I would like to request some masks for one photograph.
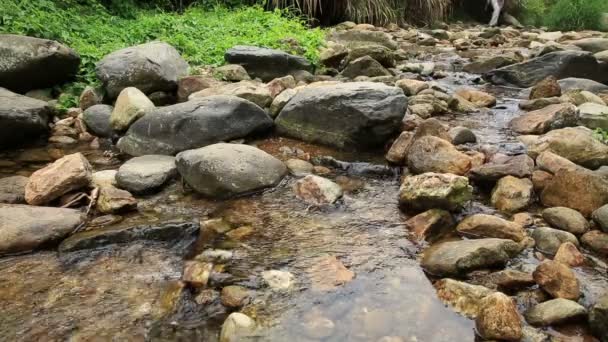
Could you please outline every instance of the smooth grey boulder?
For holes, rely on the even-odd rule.
[[[595,223],[599,226],[601,230],[608,233],[608,204],[605,205],[595,210],[592,214],[592,218]]]
[[[243,66],[252,78],[259,78],[266,82],[270,81],[277,78],[303,71],[312,72],[314,67],[306,58],[289,54],[283,51],[273,49],[250,46],[235,46],[225,52],[225,62],[232,64],[238,64]]]
[[[171,156],[161,155],[147,155],[133,158],[120,167],[115,177],[118,187],[136,193],[148,192],[157,189],[177,174],[177,169],[175,163],[175,158]]]
[[[131,125],[125,136],[119,140],[117,146],[122,152],[135,156],[150,154],[156,154],[173,155],[179,152],[197,148],[224,141],[242,138],[254,133],[262,132],[271,128],[273,124],[272,120],[265,111],[251,102],[234,96],[214,95],[170,106],[156,108]]]
[[[30,90],[52,87],[72,79],[77,74],[80,63],[80,56],[72,49],[55,41],[11,34],[0,34],[0,86],[20,93],[24,93]]]
[[[584,234],[589,228],[589,223],[583,215],[577,211],[566,207],[555,207],[542,210],[542,216],[545,221],[553,227],[575,234]]]
[[[62,239],[68,235],[84,221],[84,216],[79,210],[69,209],[20,205],[0,204],[0,255],[7,254],[26,252]]]
[[[591,52],[579,51],[557,51],[540,56],[521,63],[514,64],[491,71],[482,76],[485,80],[495,84],[504,85],[512,85],[524,88],[532,86],[549,76],[553,76],[558,79],[573,77],[590,79],[595,81],[602,82],[608,81],[608,72],[601,67]]]
[[[365,148],[381,146],[398,131],[407,106],[407,99],[400,88],[369,82],[355,82],[349,83],[310,86],[302,89],[287,103],[278,116],[275,122],[279,133],[309,142],[314,142],[334,146],[340,148]]]
[[[99,137],[103,137],[108,138],[113,136],[114,132],[110,124],[110,119],[113,109],[113,107],[109,105],[98,104],[90,107],[83,112],[83,119],[88,129],[95,135]]]
[[[550,300],[539,304],[533,307],[524,314],[527,322],[533,325],[537,325],[544,326],[562,323],[587,315],[587,310],[582,306],[576,302],[571,300],[560,298]]]
[[[226,198],[248,193],[275,185],[287,174],[287,167],[279,160],[264,151],[248,145],[219,143],[198,149],[181,152],[176,157],[176,162],[179,173],[184,179],[186,183],[196,191],[206,196],[216,198]]]
[[[560,79],[558,82],[563,93],[567,91],[577,89],[589,91],[593,93],[596,93],[604,91],[608,91],[608,85],[603,84],[589,79],[582,78],[568,77],[569,78]]]
[[[479,269],[497,266],[502,266],[521,251],[521,246],[517,243],[508,239],[486,238],[485,239],[465,240],[444,242],[429,248],[424,252],[424,256],[421,264],[424,269],[432,275],[441,276],[455,276]]]
[[[21,203],[25,204],[25,187],[29,179],[23,176],[12,176],[10,177],[0,178],[0,203],[4,203],[15,204]]]
[[[0,149],[24,143],[35,140],[48,133],[48,123],[49,119],[52,114],[52,110],[47,102],[20,95],[0,87]]]
[[[147,94],[159,91],[172,91],[176,89],[178,79],[188,74],[188,65],[175,48],[166,43],[157,41],[126,48],[112,52],[97,63],[96,72],[98,79],[102,82],[109,98],[116,98],[123,89],[129,87],[134,87]]]
[[[550,255],[554,255],[560,247],[562,243],[569,242],[573,243],[574,245],[579,246],[579,242],[575,235],[569,232],[557,229],[546,227],[540,227],[532,230],[531,236],[535,241],[537,249],[542,252]]]

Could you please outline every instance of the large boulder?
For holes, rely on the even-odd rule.
[[[591,130],[583,127],[570,127],[551,131],[539,137],[526,142],[528,153],[534,159],[543,152],[548,151],[552,152],[577,164],[593,169],[597,168],[603,165],[608,165],[608,146],[597,140]]]
[[[84,216],[78,210],[44,207],[36,207],[24,205],[16,205],[0,204],[0,220],[1,224],[0,235],[0,255],[30,251],[48,243],[55,242],[60,240],[71,233],[75,229],[84,221]]]
[[[91,184],[92,177],[91,166],[86,158],[80,153],[76,153],[60,158],[53,163],[33,173],[30,177],[27,185],[25,189],[25,198],[28,204],[33,205],[44,205],[71,191],[77,190]]]
[[[443,139],[433,136],[424,136],[415,140],[409,148],[407,156],[407,164],[411,171],[415,173],[435,172],[440,173],[452,173],[458,175],[463,175],[467,173],[471,167],[472,163],[471,158],[467,155],[459,151],[449,142]]]
[[[286,166],[279,160],[263,151],[251,146],[245,145],[220,143],[194,150],[185,151],[177,155],[176,160],[178,171],[185,181],[189,185],[196,191],[206,196],[217,198],[224,198],[244,194],[275,185],[280,181],[287,172]]]
[[[445,242],[433,246],[426,250],[421,264],[426,271],[433,275],[440,276],[452,276],[461,275],[479,269],[505,265],[511,258],[516,256],[520,252],[521,248],[519,244],[511,240],[506,239],[489,238],[485,239],[466,240]]]
[[[279,50],[249,46],[235,46],[225,52],[225,59],[227,63],[242,65],[246,69],[248,74],[253,78],[259,78],[266,82],[279,77],[296,73],[300,71],[313,72],[313,67],[309,61],[302,57],[292,55]]]
[[[139,193],[148,192],[157,189],[178,173],[175,164],[175,158],[171,156],[159,155],[147,155],[133,158],[120,167],[115,177],[117,185],[122,188],[135,193]]]
[[[188,74],[188,65],[175,48],[165,42],[151,42],[112,52],[96,64],[96,73],[106,90],[109,97],[116,98],[123,89],[129,87],[135,87],[147,94],[159,91],[172,91],[176,89],[178,79]]]
[[[4,148],[26,142],[30,139],[35,140],[48,132],[48,123],[51,113],[51,109],[47,102],[16,94],[4,88],[0,88],[0,148]]]
[[[521,63],[511,65],[497,69],[483,75],[484,79],[495,84],[506,85],[512,85],[520,87],[530,87],[549,76],[553,76],[558,79],[571,77],[591,79],[600,82],[604,82],[608,80],[608,74],[602,70],[592,53],[581,51],[557,51],[540,56]]]
[[[2,56],[2,63],[0,63],[0,86],[22,93],[35,89],[49,88],[72,79],[78,71],[80,63],[80,57],[75,51],[55,41],[24,36],[5,34],[0,34],[0,56]]]
[[[597,173],[582,169],[578,170],[569,170],[561,169],[555,175],[547,184],[541,194],[540,198],[543,205],[552,207],[555,206],[567,207],[578,211],[585,216],[588,217],[597,209],[608,203],[608,180]]]
[[[222,141],[228,141],[244,137],[250,134],[267,130],[272,127],[272,120],[261,108],[249,101],[233,96],[210,96],[179,104],[158,108],[149,112],[142,118],[132,124],[124,137],[119,140],[118,147],[123,152],[135,156],[150,154],[159,154],[172,155],[185,150],[202,147]]]
[[[277,129],[280,133],[310,142],[316,142],[342,148],[353,147],[373,147],[383,145],[399,128],[407,106],[407,99],[401,89],[377,83],[365,82],[348,83],[311,86],[301,89],[283,108],[276,120]]]
[[[400,188],[399,201],[402,207],[406,210],[421,211],[438,208],[449,210],[456,210],[462,207],[472,199],[472,187],[469,185],[468,178],[451,174],[429,173],[425,173],[417,176],[408,176],[404,178]]]
[[[579,118],[579,110],[572,104],[566,103],[547,106],[544,108],[523,114],[513,119],[510,123],[511,129],[517,133],[522,134],[543,134],[551,130],[567,127],[575,126]]]

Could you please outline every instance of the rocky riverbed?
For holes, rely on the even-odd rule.
[[[176,50],[159,41],[114,52],[98,63],[97,73],[103,87],[84,90],[79,107],[60,114],[38,88],[62,82],[72,74],[77,55],[64,45],[43,56],[17,58],[27,46],[45,45],[43,40],[0,35],[0,45],[12,50],[14,56],[0,73],[0,130],[0,273],[0,337],[17,341],[45,340],[364,341],[458,341],[489,340],[540,341],[608,341],[608,146],[593,129],[608,129],[608,34],[597,32],[546,32],[537,29],[497,28],[456,24],[433,30],[346,24],[331,29],[317,69],[303,58],[273,50],[238,45],[225,53],[227,65],[192,72]],[[42,79],[34,70],[49,57],[64,70]]]

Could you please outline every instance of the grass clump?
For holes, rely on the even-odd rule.
[[[565,30],[601,29],[601,19],[602,13],[608,11],[608,1],[604,0],[559,0],[549,9],[546,21],[546,25],[554,29]]]

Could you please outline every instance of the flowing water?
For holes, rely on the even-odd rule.
[[[64,254],[48,251],[0,259],[0,341],[217,341],[223,319],[230,313],[218,303],[198,305],[193,292],[180,283],[183,261],[207,249],[232,250],[233,258],[216,266],[226,277],[216,280],[220,285],[237,284],[251,289],[252,301],[241,310],[254,318],[262,326],[251,340],[294,341],[375,341],[388,336],[400,336],[406,341],[471,341],[475,339],[474,322],[455,313],[437,298],[431,282],[423,272],[417,259],[425,246],[414,239],[403,226],[407,217],[397,206],[400,170],[392,169],[384,175],[368,174],[364,163],[360,169],[336,170],[328,177],[340,183],[348,191],[338,204],[321,208],[310,207],[294,197],[291,187],[296,179],[288,176],[277,188],[247,197],[223,201],[210,201],[184,191],[177,181],[159,193],[140,199],[139,212],[125,216],[115,227],[175,220],[197,221],[209,218],[225,218],[233,227],[252,226],[255,234],[243,241],[232,241],[220,236],[202,234],[196,244],[188,248],[144,241]],[[439,118],[452,126],[461,125],[471,127],[483,144],[489,144],[506,153],[521,153],[521,147],[506,128],[508,121],[517,113],[516,104],[517,91],[503,88],[484,88],[498,96],[497,108],[468,115],[452,115]],[[284,160],[290,158],[284,147],[298,148],[313,157],[330,155],[339,160],[384,165],[382,153],[347,153],[282,138],[271,137],[255,142],[257,146]],[[356,274],[354,280],[332,290],[317,290],[311,282],[310,270],[325,256],[334,256]],[[44,165],[49,151],[43,148],[2,156],[2,175],[27,174]],[[585,301],[595,297],[607,285],[605,264],[598,260],[595,267],[577,271],[584,284]],[[275,269],[295,274],[296,286],[288,292],[273,291],[263,285],[261,272]],[[85,151],[97,170],[117,168],[118,161],[94,151]],[[451,90],[461,84],[473,84],[473,77],[460,73],[451,73],[438,83]],[[495,212],[487,204],[487,193],[478,193],[475,201],[465,212]],[[585,327],[575,326],[570,330],[550,331],[554,336],[566,336],[568,340],[584,339]],[[513,264],[533,265],[538,262],[530,252],[514,260]]]

